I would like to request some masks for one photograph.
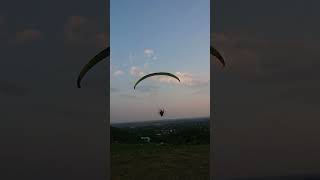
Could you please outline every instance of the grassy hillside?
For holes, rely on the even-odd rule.
[[[178,180],[209,180],[209,145],[174,145],[162,146],[154,144],[113,144],[111,147],[111,172],[112,180],[171,180],[169,179]]]
[[[209,142],[210,138],[209,123],[208,119],[193,119],[189,120],[163,121],[117,124],[111,127],[111,152],[112,180],[161,180],[181,180],[205,180],[209,179]],[[149,143],[141,139],[141,137],[149,137],[152,139]]]

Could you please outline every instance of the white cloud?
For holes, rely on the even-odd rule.
[[[151,80],[156,81],[162,83],[176,85],[190,87],[202,87],[207,86],[210,84],[210,80],[207,78],[201,78],[194,75],[190,73],[184,72],[176,72],[175,75],[180,79],[180,83],[177,79],[167,76],[154,76],[150,77]],[[146,73],[142,71],[139,67],[133,66],[130,69],[130,73],[132,76],[136,76],[140,77],[146,74]]]
[[[153,58],[154,57],[154,53],[155,53],[153,49],[147,48],[145,49],[144,50],[144,56],[148,58]]]
[[[115,71],[114,74],[113,72],[114,76],[119,76],[124,74],[124,72],[120,70]]]
[[[155,76],[151,78],[155,80],[156,80],[162,83],[173,84],[177,85],[181,85],[189,87],[194,87],[205,86],[209,85],[210,81],[207,79],[202,79],[190,73],[188,73],[176,72],[175,75],[180,78],[180,82],[175,79],[171,77],[165,76]]]
[[[130,74],[134,76],[143,76],[144,74],[144,73],[140,68],[133,66],[130,68]]]

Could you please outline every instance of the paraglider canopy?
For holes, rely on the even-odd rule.
[[[134,88],[135,89],[138,84],[143,80],[150,77],[154,76],[165,75],[163,76],[168,76],[172,77],[176,79],[180,82],[180,79],[178,77],[171,73],[165,72],[156,72],[158,73],[154,73],[148,74],[142,77],[135,83]]]

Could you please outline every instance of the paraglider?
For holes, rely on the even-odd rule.
[[[160,116],[162,117],[164,115],[165,111],[164,109],[160,109],[159,112]]]
[[[173,74],[166,72],[156,72],[158,73],[154,73],[148,74],[142,77],[135,83],[134,88],[135,89],[138,84],[143,80],[150,77],[154,76],[165,75],[163,76],[168,76],[172,77],[176,79],[180,82],[180,79],[176,76]]]
[[[106,58],[110,57],[110,47],[108,47],[95,56],[84,66],[79,75],[77,81],[77,87],[80,88],[81,88],[81,81],[88,71],[99,62]],[[225,62],[223,57],[216,49],[211,46],[210,47],[210,54],[218,58],[218,59],[223,66],[225,66]]]
[[[158,76],[160,75],[169,76],[176,79],[180,82],[180,79],[176,76],[173,74],[165,72],[156,72],[158,73],[154,73],[148,74],[142,77],[135,83],[134,88],[135,89],[138,84],[145,79],[153,76]],[[159,112],[160,116],[162,117],[164,115],[165,111],[164,109],[160,109]]]
[[[104,59],[110,57],[110,47],[108,47],[92,58],[82,69],[77,79],[77,87],[80,88],[81,88],[81,81],[86,74],[91,68]],[[145,79],[154,76],[163,75],[172,77],[176,79],[180,82],[180,80],[178,77],[173,74],[165,72],[156,72],[158,73],[153,73],[146,75],[141,78],[135,83],[134,88],[135,89],[138,84]],[[218,58],[218,59],[223,66],[224,67],[225,66],[225,62],[223,57],[216,49],[211,46],[210,47],[210,54]],[[164,115],[165,111],[164,109],[160,109],[159,111],[159,115],[162,117]]]

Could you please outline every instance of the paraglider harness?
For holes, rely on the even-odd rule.
[[[163,110],[165,109],[161,109],[160,108],[159,113],[161,117],[163,116],[165,111]]]

